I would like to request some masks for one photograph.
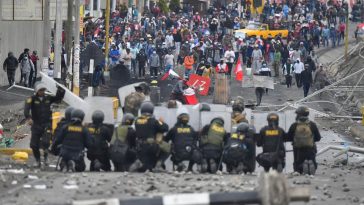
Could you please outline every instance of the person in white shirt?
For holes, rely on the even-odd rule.
[[[234,61],[235,61],[235,53],[232,49],[232,47],[229,47],[229,48],[225,53],[224,55],[225,61],[228,67],[228,71],[227,75],[231,76],[231,73]]]
[[[301,73],[304,69],[304,64],[300,61],[300,57],[299,59],[298,57],[294,65],[294,70],[296,82],[298,88],[301,88],[302,86],[301,77]]]
[[[254,72],[258,72],[261,66],[261,63],[263,56],[262,57],[262,52],[259,48],[257,44],[255,44],[254,47],[254,49],[252,53],[252,68]]]
[[[124,62],[125,68],[126,66],[129,70],[130,72],[131,68],[131,64],[132,56],[129,48],[127,48],[125,54],[124,52],[121,56],[122,60]]]
[[[165,40],[167,48],[170,48],[174,46],[174,41],[173,36],[170,32],[170,30],[166,36]]]
[[[172,54],[172,50],[171,52],[169,49],[168,54],[165,55],[164,58],[165,71],[167,72],[169,69],[173,69],[174,61],[174,55]]]

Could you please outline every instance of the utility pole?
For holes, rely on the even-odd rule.
[[[106,4],[105,19],[105,27],[106,33],[105,38],[105,57],[106,67],[106,71],[109,72],[108,69],[108,63],[109,47],[109,32],[110,12],[110,0],[106,0]]]
[[[62,16],[62,0],[57,0],[56,3],[56,29],[54,43],[55,57],[54,62],[55,60],[54,73],[54,78],[57,79],[61,79],[61,69],[62,41],[62,23],[63,25]]]
[[[94,0],[90,0],[89,4],[90,16],[91,17],[95,16],[94,15]]]
[[[347,9],[346,13],[347,11],[346,24],[345,39],[345,60],[348,61],[348,38],[349,34],[348,36],[349,30],[349,11],[347,7],[346,11]]]
[[[42,64],[41,70],[46,73],[48,73],[49,63],[50,42],[51,33],[50,16],[50,1],[45,1],[44,6],[43,26],[43,36],[44,42],[43,40]]]
[[[79,96],[80,90],[80,76],[79,72],[80,68],[80,0],[75,0],[75,20],[74,39],[74,60],[73,79],[73,93]]]
[[[67,59],[65,59],[68,67],[72,66],[70,63],[70,59],[72,58],[71,54],[73,37],[73,32],[72,34],[73,28],[73,14],[74,4],[74,0],[68,0],[67,15],[66,32],[65,31],[66,39],[66,47]]]

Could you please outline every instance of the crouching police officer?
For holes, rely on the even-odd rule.
[[[200,143],[200,148],[202,152],[203,158],[201,166],[201,172],[204,173],[208,171],[211,173],[215,173],[217,171],[220,160],[222,154],[224,141],[226,140],[227,134],[224,128],[224,120],[219,117],[212,119],[211,124],[204,126],[201,132]]]
[[[285,133],[283,129],[279,127],[279,117],[276,113],[271,113],[267,116],[268,126],[263,127],[260,131],[260,133],[257,137],[257,146],[263,148],[263,152],[257,156],[257,162],[263,167],[265,171],[269,171],[270,167],[276,170],[281,173],[285,165],[285,150],[284,143]]]
[[[138,160],[130,167],[130,171],[140,171],[151,170],[157,171],[161,170],[165,160],[168,158],[169,154],[161,150],[160,145],[161,142],[157,138],[158,133],[164,133],[168,131],[168,124],[164,123],[162,119],[157,120],[153,115],[154,109],[154,105],[150,102],[143,102],[141,106],[141,116],[136,119],[135,124],[138,146]]]
[[[60,132],[64,126],[71,122],[71,114],[74,109],[75,108],[68,106],[65,110],[65,115],[57,124],[57,126],[54,132],[54,136],[60,135],[59,134]],[[52,149],[52,154],[57,155],[55,156],[59,155],[60,147],[55,147],[53,151]],[[55,136],[52,140],[52,145],[53,145],[55,141]]]
[[[171,160],[173,161],[174,165],[177,165],[177,171],[184,171],[185,167],[182,161],[188,160],[189,164],[188,171],[192,171],[193,165],[195,162],[199,166],[201,163],[202,156],[200,152],[197,147],[198,136],[194,129],[188,124],[189,120],[189,114],[186,108],[182,107],[177,112],[177,122],[173,128],[167,133],[165,140],[166,142],[172,141],[172,156]]]
[[[227,171],[232,174],[237,174],[243,172],[245,173],[251,171],[248,159],[252,157],[252,152],[255,148],[255,144],[249,131],[250,127],[248,123],[243,122],[238,124],[235,132],[231,134],[231,135],[228,139],[223,153],[222,160],[227,166]]]
[[[41,168],[41,163],[40,148],[42,148],[44,153],[44,164],[47,165],[48,161],[48,150],[50,145],[51,135],[51,116],[52,118],[51,104],[60,102],[64,98],[65,90],[60,87],[57,88],[56,96],[50,96],[45,94],[46,89],[46,85],[40,82],[35,85],[35,94],[26,100],[24,110],[24,115],[26,119],[28,124],[31,125],[31,135],[30,146],[33,151],[33,154],[36,160],[35,166]]]
[[[122,120],[122,123],[116,127],[113,136],[111,140],[110,145],[109,151],[110,157],[114,165],[114,171],[128,171],[131,164],[135,162],[136,158],[136,132],[132,126],[134,122],[134,116],[129,113],[125,113]]]
[[[100,171],[100,169],[107,171],[111,171],[111,166],[109,157],[108,152],[108,147],[109,149],[108,143],[110,142],[112,134],[110,129],[103,124],[104,118],[104,113],[99,110],[95,110],[92,115],[92,123],[87,126],[89,132],[93,142],[92,146],[87,150],[87,158],[91,161],[90,166],[90,171]]]
[[[73,171],[81,172],[85,170],[86,166],[84,160],[84,156],[83,152],[85,148],[90,148],[93,142],[86,127],[83,126],[82,123],[85,115],[83,111],[79,109],[72,110],[71,119],[72,119],[70,123],[63,127],[59,134],[57,135],[54,143],[52,149],[54,149],[59,145],[61,145],[60,155],[62,158],[60,166],[62,172],[66,165],[68,171],[75,172]]]
[[[308,115],[309,117],[309,108],[302,106],[296,109],[297,118],[296,116],[296,122],[292,124],[288,131],[286,141],[291,141],[293,145],[294,161],[293,168],[294,166],[294,171],[304,174],[314,175],[317,169],[316,156],[317,150],[316,146],[316,142],[320,141],[321,136],[317,127],[315,123],[309,120]]]

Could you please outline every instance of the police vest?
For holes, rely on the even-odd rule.
[[[211,144],[222,147],[225,134],[226,133],[224,127],[216,123],[212,123],[209,128],[207,136],[205,140],[202,139],[202,144]]]
[[[115,130],[114,134],[110,143],[110,144],[114,144],[116,140],[118,140],[123,143],[126,143],[128,132],[129,126],[125,125],[121,125],[123,126],[118,126]]]
[[[175,149],[185,149],[186,146],[190,146],[192,147],[194,145],[193,130],[189,125],[185,126],[182,126],[176,127],[176,130],[173,142]]]
[[[105,140],[105,139],[101,134],[101,127],[96,127],[95,125],[91,125],[91,126],[87,128],[93,140],[93,146],[94,151],[101,151],[104,147],[104,149],[108,147],[108,145]]]
[[[277,151],[278,144],[280,140],[282,134],[279,129],[267,128],[266,130],[265,128],[263,135],[264,133],[263,140],[263,152],[273,152]]]
[[[64,139],[62,143],[63,147],[69,149],[76,151],[81,151],[83,150],[85,146],[84,135],[85,134],[84,131],[85,131],[82,125],[77,125],[71,124],[65,127],[65,129],[66,129],[64,133],[65,135]]]

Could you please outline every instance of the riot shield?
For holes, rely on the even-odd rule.
[[[86,105],[83,109],[85,113],[85,117],[84,122],[89,123],[93,122],[92,121],[92,115],[95,110],[99,110],[103,112],[105,117],[104,119],[104,123],[107,124],[113,124],[115,123],[113,107],[113,98],[109,97],[104,97],[96,96],[94,97],[89,97],[85,98]]]
[[[229,78],[228,80],[225,74],[217,74],[216,77],[215,82],[214,95],[213,100],[214,104],[228,104],[228,103],[230,99],[230,91]]]
[[[231,132],[231,128],[232,126],[231,121],[231,117],[232,111],[231,107],[226,107],[228,106],[222,105],[210,104],[211,110],[212,111],[206,112],[200,112],[201,119],[200,122],[200,129],[201,129],[206,125],[210,124],[211,120],[217,117],[220,117],[224,119],[224,127],[227,132]]]
[[[170,130],[173,127],[177,121],[177,117],[176,114],[177,109],[176,108],[172,108],[170,109],[166,107],[160,106],[156,106],[154,109],[154,113],[153,113],[156,119],[163,118],[165,123],[168,124]]]

